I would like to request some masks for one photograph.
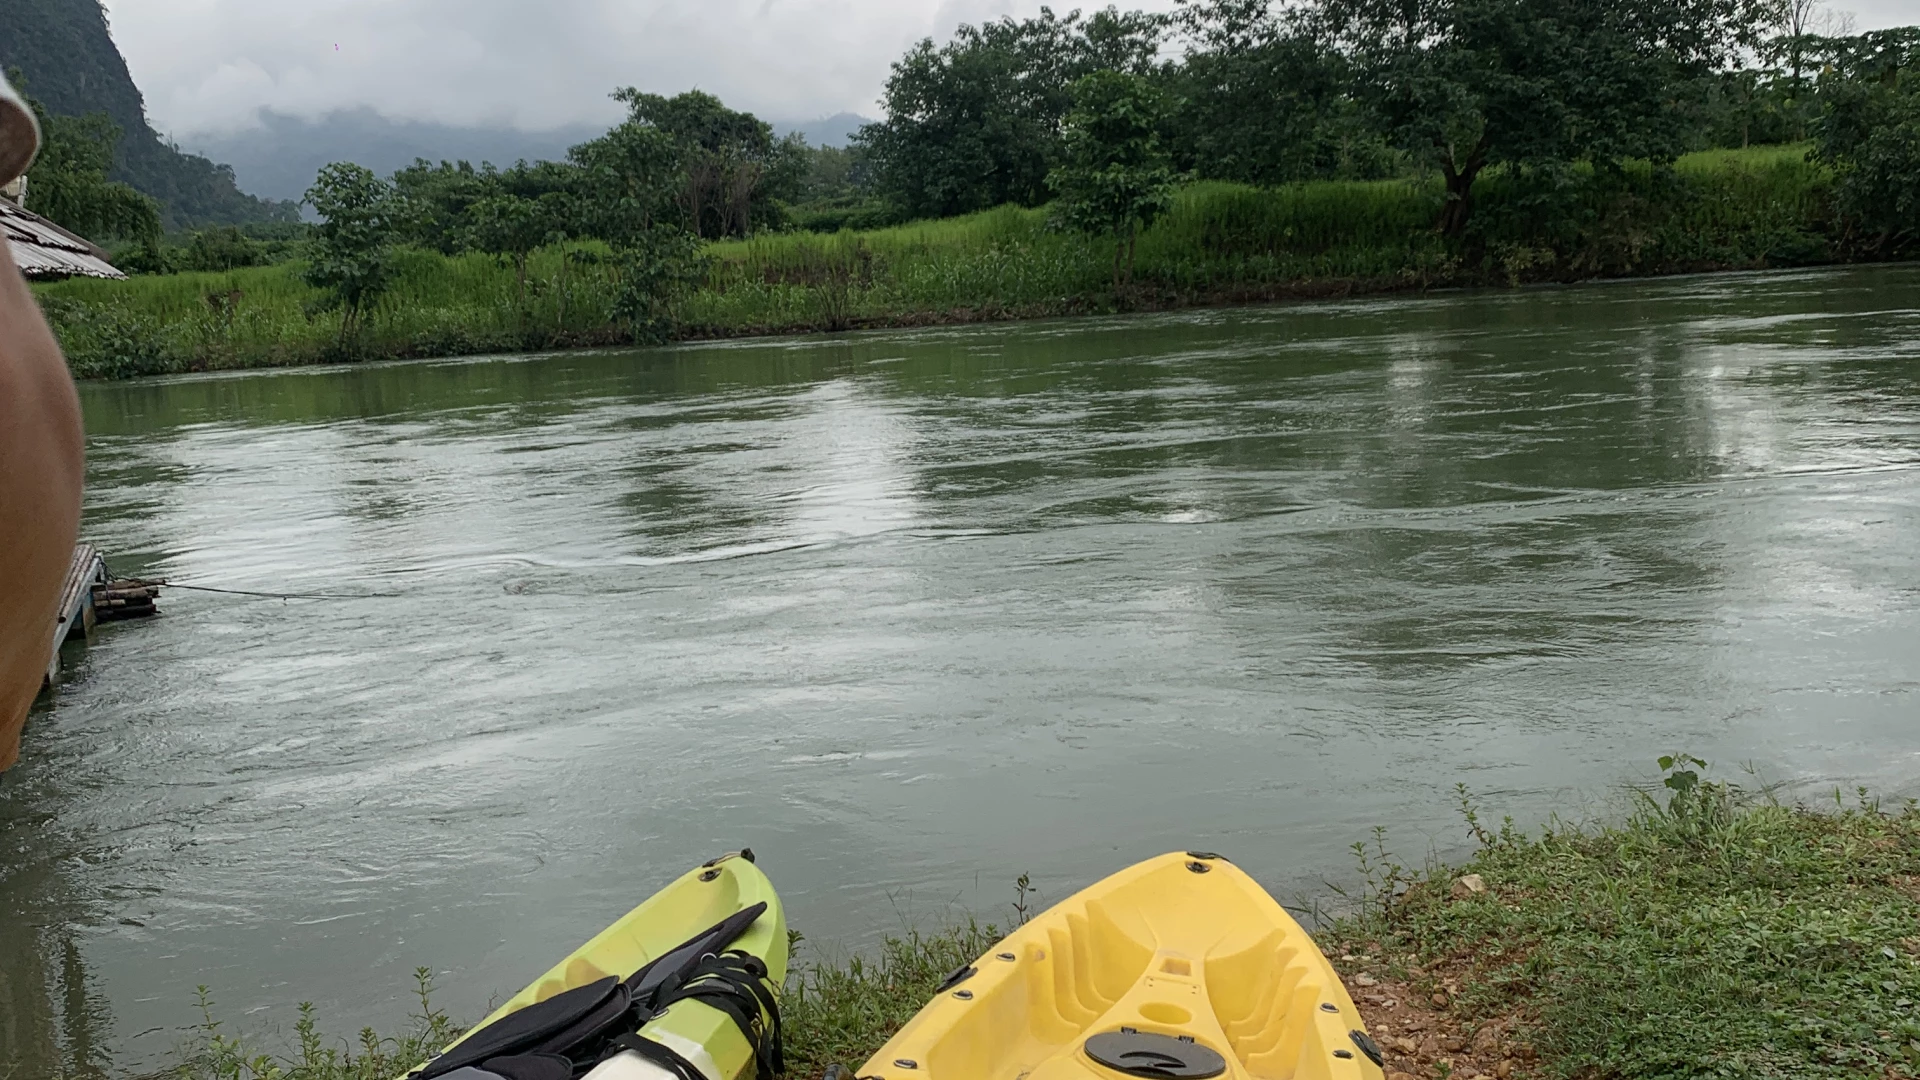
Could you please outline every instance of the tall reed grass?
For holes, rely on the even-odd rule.
[[[859,232],[779,234],[713,244],[707,281],[680,304],[677,322],[685,337],[717,337],[1175,306],[1364,291],[1805,264],[1841,258],[1825,174],[1798,146],[1697,153],[1662,171],[1643,164],[1622,170],[1494,171],[1476,188],[1476,226],[1466,242],[1449,242],[1432,230],[1444,196],[1437,179],[1305,183],[1265,189],[1222,183],[1194,183],[1140,240],[1134,286],[1116,296],[1110,278],[1113,242],[1052,229],[1045,209],[1006,207],[962,217]],[[85,377],[611,344],[627,337],[613,314],[618,283],[605,247],[572,243],[540,250],[531,257],[526,301],[519,303],[513,269],[491,256],[400,252],[395,285],[352,339],[343,337],[339,314],[320,311],[296,264],[108,282],[76,279],[37,287],[76,373]]]

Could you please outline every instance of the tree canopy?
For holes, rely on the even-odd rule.
[[[1416,160],[1438,169],[1447,182],[1448,200],[1439,227],[1450,236],[1463,234],[1471,218],[1473,181],[1492,163],[1532,168],[1581,161],[1609,167],[1631,157],[1668,163],[1687,149],[1694,119],[1687,106],[1690,93],[1754,37],[1764,12],[1757,0],[1327,0],[1315,15],[1355,68],[1354,90],[1376,114],[1387,137]]]
[[[1139,73],[1151,70],[1166,29],[1164,18],[1109,8],[1084,19],[1078,11],[1062,17],[1045,8],[1037,18],[1016,21],[1010,18],[959,29],[953,41],[941,47],[925,39],[894,65],[884,95],[887,119],[862,130],[856,140],[869,159],[874,189],[908,217],[947,216],[1007,203],[1037,205],[1048,198],[1047,175],[1060,160],[1063,126],[1072,102],[1069,86],[1081,77],[1103,69]]]
[[[1103,69],[1080,79],[1071,88],[1074,105],[1065,122],[1064,162],[1049,174],[1049,184],[1057,196],[1056,215],[1063,224],[1083,232],[1109,237],[1115,241],[1114,286],[1118,291],[1131,275],[1138,234],[1170,207],[1176,179],[1160,135],[1166,112],[1163,91],[1145,76]]]
[[[52,116],[36,101],[30,100],[42,128],[42,148],[28,175],[27,197],[30,208],[65,228],[97,242],[123,238],[150,246],[157,242],[161,229],[160,208],[156,201],[126,184],[108,179],[121,131],[104,112],[78,117]]]

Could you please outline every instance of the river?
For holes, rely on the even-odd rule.
[[[339,598],[283,601],[173,590],[158,621],[106,627],[29,729],[24,765],[0,783],[0,1058],[32,1076],[158,1066],[183,1036],[203,982],[232,1024],[274,1031],[309,999],[332,1032],[403,1018],[416,965],[437,969],[442,1006],[470,1018],[694,862],[750,844],[821,954],[969,912],[1002,918],[1024,871],[1048,901],[1137,859],[1182,847],[1227,852],[1288,902],[1311,908],[1353,877],[1350,845],[1381,824],[1404,862],[1463,849],[1454,785],[1526,823],[1611,813],[1661,753],[1685,750],[1809,796],[1859,782],[1898,796],[1920,784],[1920,267],[1682,279],[613,352],[202,376],[83,387],[92,455],[86,529],[119,571],[217,587]]]

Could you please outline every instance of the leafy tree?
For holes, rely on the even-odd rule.
[[[613,95],[630,108],[630,123],[653,129],[671,141],[680,176],[678,199],[688,227],[701,237],[745,236],[752,232],[756,224],[778,223],[781,201],[798,194],[808,169],[803,139],[775,140],[771,127],[751,114],[728,109],[717,97],[696,90],[669,98],[625,88]]]
[[[1438,224],[1445,235],[1461,237],[1472,217],[1474,182],[1490,164],[1547,168],[1581,160],[1609,169],[1632,157],[1668,162],[1684,150],[1693,130],[1692,100],[1699,87],[1744,44],[1753,42],[1763,11],[1758,0],[1324,0],[1324,23],[1356,63],[1357,84],[1397,145],[1444,175],[1448,196]]]
[[[636,344],[654,343],[669,340],[675,329],[678,302],[705,278],[709,264],[698,237],[678,225],[662,223],[630,237],[614,250],[619,285],[613,307],[615,317],[627,324]]]
[[[1920,242],[1920,71],[1893,67],[1875,80],[1850,80],[1830,89],[1828,107],[1817,128],[1817,155],[1836,172],[1835,196],[1839,209],[1851,224],[1873,235],[1872,246],[1882,254]]]
[[[390,289],[393,275],[392,251],[399,209],[393,188],[368,169],[353,163],[334,163],[322,169],[305,199],[324,220],[314,231],[304,280],[325,293],[318,310],[343,310],[342,341],[357,334],[364,314]]]
[[[264,246],[253,241],[239,227],[227,226],[199,230],[193,234],[176,261],[178,269],[189,271],[228,271],[239,268],[263,265],[269,260]]]
[[[1180,18],[1190,46],[1182,64],[1171,73],[1177,107],[1166,129],[1178,164],[1205,177],[1266,185],[1315,178],[1377,178],[1390,174],[1398,165],[1397,157],[1351,94],[1353,78],[1348,60],[1318,37],[1303,20],[1278,14],[1266,0],[1205,0],[1188,4]]]
[[[1077,11],[1061,18],[1045,7],[1037,18],[961,26],[952,42],[940,48],[925,39],[894,65],[885,90],[886,121],[864,127],[855,140],[871,161],[874,189],[908,216],[950,216],[1007,203],[1037,205],[1048,197],[1047,175],[1061,159],[1061,134],[1072,100],[1069,88],[1076,79],[1098,70],[1151,71],[1164,33],[1163,17],[1106,9],[1085,20]]]
[[[28,175],[27,204],[36,212],[74,232],[98,241],[116,238],[133,240],[149,253],[156,252],[161,228],[158,203],[126,184],[107,179],[121,131],[103,112],[80,117],[53,116],[32,100],[44,136],[40,153]]]
[[[617,246],[650,233],[655,224],[680,220],[677,197],[681,189],[680,146],[671,135],[653,126],[630,119],[598,138],[571,149],[569,159],[578,170],[581,196],[575,212],[577,227],[584,233]]]
[[[1113,279],[1116,292],[1131,280],[1138,234],[1169,208],[1177,181],[1159,134],[1166,107],[1161,92],[1146,77],[1105,70],[1080,79],[1071,87],[1075,105],[1066,120],[1065,163],[1050,173],[1048,182],[1058,197],[1055,212],[1062,223],[1080,231],[1115,239]]]
[[[494,190],[497,173],[490,164],[477,169],[467,161],[434,163],[418,158],[414,164],[395,172],[392,179],[395,199],[395,224],[402,240],[449,255],[464,249],[471,236],[470,209]]]
[[[516,305],[524,320],[527,266],[531,253],[541,247],[563,240],[567,234],[567,198],[558,191],[531,198],[506,189],[482,198],[468,208],[468,243],[474,249],[505,258],[515,267],[517,284]]]

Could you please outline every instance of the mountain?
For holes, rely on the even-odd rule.
[[[519,160],[556,160],[564,158],[569,148],[604,134],[607,125],[582,125],[541,132],[525,132],[510,128],[461,127],[388,118],[369,108],[333,112],[315,121],[263,110],[257,127],[232,132],[186,136],[181,140],[199,152],[231,164],[238,181],[248,190],[273,199],[300,200],[322,166],[339,161],[352,161],[384,176],[413,163],[416,159],[489,162],[505,167]]]
[[[853,113],[844,112],[828,117],[803,123],[793,122],[776,122],[772,124],[777,135],[783,137],[791,133],[801,134],[809,144],[818,147],[844,147],[850,142],[853,134],[872,120]]]
[[[7,0],[0,12],[0,66],[23,75],[23,89],[58,116],[104,112],[123,130],[112,179],[124,181],[161,202],[163,223],[169,228],[296,218],[296,209],[251,197],[240,190],[231,171],[204,157],[186,153],[162,140],[149,124],[141,94],[111,36],[105,11],[99,0]]]

